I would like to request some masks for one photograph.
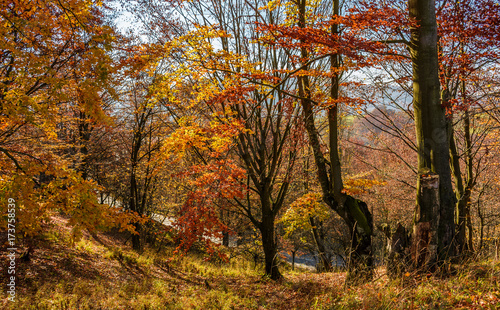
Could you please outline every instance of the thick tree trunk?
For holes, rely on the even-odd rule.
[[[351,231],[351,246],[349,255],[347,281],[350,283],[361,283],[370,280],[373,276],[373,263],[372,246],[373,224],[372,216],[368,209],[367,205],[362,201],[356,199],[350,196],[347,196],[341,215]]]
[[[452,243],[455,235],[455,199],[452,186],[449,157],[449,141],[445,111],[441,104],[438,57],[437,48],[437,27],[435,11],[435,0],[410,0],[408,4],[410,18],[416,20],[417,25],[411,27],[411,38],[410,51],[413,64],[413,102],[418,152],[419,177],[417,182],[417,205],[414,224],[414,234],[412,242],[414,252],[413,261],[417,267],[430,267],[434,260],[444,260],[454,255]],[[435,175],[440,183],[437,190],[439,202],[431,198],[430,186],[435,186]],[[428,245],[424,256],[422,252],[422,246]],[[432,175],[430,180],[423,176]],[[439,226],[434,225],[436,220]]]
[[[263,218],[259,228],[261,233],[264,253],[265,269],[265,274],[273,280],[279,280],[282,276],[279,271],[278,267],[277,246],[275,239],[274,230],[274,216],[271,214],[263,214]]]
[[[417,268],[422,268],[426,270],[434,268],[438,260],[438,230],[440,218],[439,215],[440,202],[439,191],[439,176],[435,174],[421,174],[419,180],[418,195],[419,203],[415,215],[415,223],[413,229],[411,252],[411,258]]]

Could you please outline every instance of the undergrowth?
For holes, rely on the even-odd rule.
[[[166,247],[159,252],[155,249],[147,249],[141,254],[132,251],[119,236],[100,234],[93,236],[87,235],[74,245],[70,244],[69,231],[62,225],[39,237],[39,242],[28,263],[20,263],[17,276],[17,301],[13,303],[3,299],[3,309],[321,309],[500,309],[500,263],[493,261],[469,264],[459,269],[455,275],[447,278],[407,275],[397,281],[389,281],[382,269],[377,270],[378,274],[372,282],[348,288],[344,285],[345,273],[318,273],[302,270],[292,271],[288,265],[280,265],[286,279],[278,283],[262,277],[262,268],[254,266],[254,262],[241,256],[233,257],[227,262],[210,262],[198,253],[174,255],[174,248]],[[6,253],[2,253],[2,266],[6,266]]]

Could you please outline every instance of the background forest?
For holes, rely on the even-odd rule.
[[[164,308],[165,303],[173,308],[367,308],[493,308],[499,301],[500,207],[500,102],[500,0],[412,0],[408,1],[314,0],[140,0],[132,1],[42,0],[38,1],[6,0],[0,6],[0,188],[2,268],[7,284],[8,248],[16,244],[17,297],[20,303],[40,308]],[[112,282],[133,283],[133,289],[109,288],[104,274],[73,284],[59,282],[44,271],[47,264],[81,279],[79,272],[103,258],[118,262],[116,266],[101,262],[101,268],[117,275]],[[56,298],[40,287],[47,281],[58,286]],[[206,291],[198,304],[190,290],[200,286]],[[165,280],[175,274],[183,289]],[[256,297],[243,289],[244,284],[254,288]],[[153,281],[150,274],[164,275]]]

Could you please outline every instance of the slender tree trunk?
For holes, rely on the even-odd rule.
[[[473,238],[473,228],[471,219],[470,208],[470,204],[469,204],[467,209],[467,213],[466,217],[467,219],[468,237],[468,250],[470,253],[474,253]]]
[[[455,182],[455,192],[457,201],[456,208],[456,218],[457,230],[456,239],[457,249],[457,253],[461,253],[465,251],[466,245],[466,229],[465,218],[466,220],[465,211],[467,202],[465,198],[465,189],[460,164],[460,158],[456,144],[455,139],[455,130],[452,128],[450,128],[451,133],[450,138],[450,146],[451,166],[453,175]]]
[[[135,175],[135,166],[134,168],[133,166],[131,175],[130,194],[130,210],[137,212],[138,212],[138,205],[139,203],[137,197],[137,181]],[[133,234],[131,240],[132,238],[132,246],[135,251],[142,251],[142,245],[141,234],[142,228],[140,223],[135,223],[134,226],[137,234]]]
[[[479,242],[478,251],[481,251],[483,247],[484,233],[484,217],[481,210],[481,196],[483,195],[484,191],[484,187],[483,187],[478,196],[477,206],[478,216],[480,220],[480,225],[479,229],[480,233],[480,238]]]
[[[450,146],[451,166],[453,175],[455,182],[455,190],[457,202],[456,207],[456,223],[457,227],[456,242],[456,250],[458,255],[466,256],[474,251],[472,243],[473,232],[470,217],[470,202],[472,191],[475,185],[474,178],[472,150],[472,144],[470,128],[470,115],[468,109],[464,113],[462,122],[463,126],[465,151],[464,152],[466,168],[466,178],[464,182],[460,166],[460,158],[455,141],[455,132],[453,128],[450,128],[451,133],[450,140]],[[462,82],[462,92],[465,92],[465,84]],[[468,230],[468,236],[465,234]]]
[[[435,9],[435,0],[408,0],[410,18],[416,20],[417,26],[411,26],[411,37],[410,50],[413,66],[413,102],[418,152],[419,176],[417,180],[417,205],[414,221],[412,249],[417,251],[412,254],[416,267],[427,269],[433,266],[439,260],[444,260],[454,255],[452,243],[455,235],[455,200],[451,180],[449,144],[445,111],[441,104],[438,57],[437,48],[437,27]],[[436,177],[438,181],[438,201],[431,189],[435,185]],[[425,259],[418,251],[425,244]]]
[[[132,145],[131,160],[130,188],[129,198],[130,200],[130,210],[138,213],[142,215],[140,208],[139,190],[137,182],[136,170],[138,165],[139,155],[139,151],[141,147],[142,141],[140,130],[143,128],[140,126],[141,129],[135,131],[134,133]],[[137,233],[132,235],[132,245],[134,250],[138,251],[142,251],[142,245],[141,234],[142,228],[140,223],[135,223],[134,226]]]
[[[467,182],[464,195],[464,208],[465,224],[468,229],[468,241],[466,250],[470,253],[474,252],[473,245],[473,231],[471,219],[470,208],[470,203],[472,191],[475,185],[475,180],[473,165],[472,145],[470,123],[470,116],[468,108],[464,113],[464,122],[465,152],[466,160],[467,178]],[[465,102],[465,83],[463,80],[462,85],[462,92],[464,95],[464,104]]]

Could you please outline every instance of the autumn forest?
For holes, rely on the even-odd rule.
[[[496,309],[500,304],[500,79],[500,4],[498,0],[112,0],[0,0],[0,267],[4,309]]]

